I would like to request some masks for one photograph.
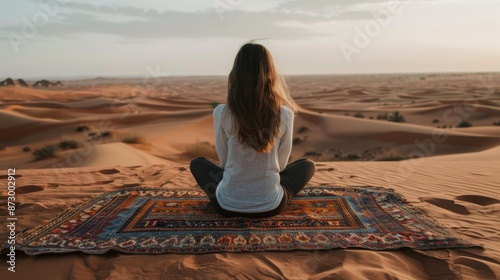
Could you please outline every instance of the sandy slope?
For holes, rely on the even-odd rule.
[[[260,279],[268,278],[285,279],[497,279],[500,275],[500,245],[499,220],[500,208],[499,161],[478,161],[473,164],[468,160],[475,160],[475,154],[461,160],[435,161],[427,159],[419,164],[412,164],[416,168],[410,173],[401,175],[398,171],[405,162],[360,162],[318,163],[318,171],[311,182],[312,185],[327,184],[347,187],[364,185],[393,187],[413,204],[425,210],[433,219],[484,245],[484,248],[436,250],[425,251],[409,250],[384,251],[380,252],[350,249],[340,250],[249,253],[226,253],[195,255],[171,254],[155,256],[139,256],[111,253],[101,256],[92,256],[81,254],[57,255],[34,257],[19,255],[16,279],[27,279],[36,275],[45,275],[49,279],[84,279],[97,277],[97,279],[121,279],[134,274],[134,279],[163,277],[170,279]],[[85,168],[19,170],[18,195],[22,202],[18,210],[20,230],[37,225],[55,216],[67,206],[93,194],[135,186],[196,188],[196,183],[184,164],[127,167],[119,166],[103,168],[89,167]],[[6,264],[1,263],[0,275],[7,278]],[[489,152],[499,158],[500,152],[496,149]],[[0,218],[4,219],[6,211],[3,204]],[[393,184],[386,178],[400,178]],[[58,269],[51,268],[57,263]],[[1,238],[6,238],[3,231]]]
[[[500,146],[498,146],[493,148],[486,150],[478,152],[467,153],[461,154],[446,155],[431,157],[425,160],[432,161],[477,161],[484,162],[493,161],[492,164],[500,160]]]

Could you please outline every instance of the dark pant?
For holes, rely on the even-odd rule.
[[[213,160],[203,157],[199,157],[192,160],[190,166],[190,171],[200,187],[203,189],[211,201],[216,211],[221,214],[227,217],[233,217],[238,216],[250,218],[261,218],[274,216],[280,213],[285,209],[292,199],[307,183],[312,177],[316,170],[314,162],[308,159],[299,159],[287,165],[284,170],[279,173],[280,177],[280,183],[283,187],[284,192],[284,196],[278,207],[270,211],[255,213],[242,213],[225,210],[219,204],[216,197],[215,192],[218,184],[222,178],[224,170]]]

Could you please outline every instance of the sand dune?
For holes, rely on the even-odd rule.
[[[497,184],[500,165],[489,162],[449,161],[434,161],[426,160],[409,175],[403,176],[397,182],[387,181],[397,174],[402,162],[376,163],[318,163],[318,170],[310,184],[328,184],[348,187],[365,185],[391,187],[406,197],[409,202],[425,210],[427,214],[441,224],[454,229],[465,236],[483,244],[484,248],[461,249],[373,251],[354,249],[319,251],[265,252],[255,253],[173,254],[151,256],[110,253],[102,255],[71,254],[35,257],[19,254],[16,276],[23,278],[42,273],[56,279],[76,278],[97,275],[104,277],[122,277],[123,273],[145,278],[158,277],[173,278],[190,277],[196,279],[224,279],[233,277],[256,279],[268,278],[287,279],[385,279],[497,279],[500,275],[499,222],[500,189]],[[196,184],[185,164],[138,166],[119,166],[79,168],[77,172],[74,168],[20,170],[19,188],[23,199],[18,210],[20,230],[37,225],[58,215],[66,206],[101,192],[136,186],[175,188],[197,188]],[[63,269],[52,269],[55,261]],[[0,274],[7,276],[6,269],[1,269]],[[3,208],[0,217],[5,218]],[[6,264],[1,263],[0,267],[5,268]]]
[[[472,103],[465,103],[465,107],[463,102],[460,102],[452,102],[448,104],[436,106],[431,108],[421,109],[413,112],[419,114],[435,113],[439,113],[442,115],[447,111],[457,111],[461,109],[466,113],[475,114],[479,114],[485,117],[496,117],[500,116],[500,107],[491,106]]]
[[[83,152],[72,152],[65,157],[71,157],[83,154],[85,156],[81,156],[83,159],[79,166],[84,167],[105,167],[119,165],[127,166],[138,165],[142,165],[146,166],[160,164],[173,164],[170,161],[153,156],[124,143],[108,143],[94,146]]]
[[[393,188],[438,222],[483,245],[484,248],[445,250],[418,250],[374,251],[349,249],[322,251],[265,252],[242,254],[172,254],[157,256],[142,256],[111,253],[100,256],[76,254],[30,257],[19,253],[16,278],[29,279],[44,275],[53,279],[126,278],[133,274],[135,278],[256,279],[500,279],[500,231],[499,211],[500,199],[500,127],[492,124],[500,121],[500,96],[490,89],[500,87],[500,75],[496,74],[486,81],[480,74],[402,75],[287,76],[292,95],[300,107],[294,123],[294,142],[291,158],[307,157],[317,161],[317,171],[310,185],[328,184],[347,187],[368,185]],[[18,231],[38,225],[58,215],[62,210],[95,194],[131,187],[196,188],[196,184],[188,168],[189,161],[201,152],[214,155],[213,106],[226,100],[227,77],[169,77],[147,84],[142,78],[132,79],[102,78],[65,82],[63,87],[35,88],[12,86],[0,87],[0,180],[6,180],[5,169],[12,167],[18,169]],[[48,145],[58,146],[63,140],[73,140],[83,145],[76,149],[58,149],[54,157],[36,160],[32,152]],[[399,111],[407,121],[398,124],[377,117]],[[6,219],[6,189],[0,189],[0,219]],[[396,160],[410,157],[412,153],[423,158],[390,162],[368,162],[364,160]],[[1,279],[9,277],[4,261],[0,266]],[[469,121],[473,127],[454,128],[459,121]],[[122,143],[126,137],[140,139],[131,144]],[[3,227],[0,231],[0,239],[5,240],[6,232]],[[464,102],[472,99],[476,105],[467,107]],[[465,109],[468,114],[459,114]]]
[[[499,161],[500,157],[500,146],[496,146],[496,147],[477,152],[457,154],[450,155],[446,155],[430,157],[428,160],[433,161]],[[497,163],[492,163],[495,164]]]
[[[497,134],[498,129],[491,127],[483,129],[439,129],[426,126],[356,118],[341,116],[324,115],[302,109],[299,114],[296,123],[296,127],[306,127],[311,128],[310,132],[304,133],[302,137],[308,136],[306,140],[295,147],[296,151],[307,152],[305,151],[323,153],[328,150],[335,149],[342,149],[353,152],[359,152],[367,148],[383,146],[397,146],[402,151],[410,152],[418,148],[417,143],[431,143],[432,147],[427,147],[417,154],[427,156],[448,153],[452,150],[471,151],[483,150],[500,144],[500,139]],[[350,144],[338,139],[353,139]],[[420,144],[424,146],[429,144]]]
[[[476,126],[478,127],[473,127],[457,129],[458,130],[462,131],[462,130],[467,132],[468,133],[484,135],[500,136],[500,128],[497,126]]]
[[[30,124],[37,123],[53,123],[57,121],[52,118],[35,118],[27,116],[23,114],[18,113],[12,110],[0,110],[0,118],[2,121],[0,124],[0,129],[4,129],[8,128],[12,129],[14,127],[16,128]]]

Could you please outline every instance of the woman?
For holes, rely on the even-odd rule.
[[[227,217],[238,216],[252,218],[261,218],[273,216],[282,212],[293,198],[307,183],[315,172],[315,163],[307,159],[300,159],[287,165],[292,146],[294,114],[297,110],[294,102],[290,96],[285,84],[276,71],[272,58],[268,50],[260,44],[250,42],[241,47],[235,59],[233,67],[229,75],[227,104],[218,105],[213,112],[214,120],[215,146],[221,164],[207,158],[199,157],[191,161],[190,169],[199,186],[205,191],[217,212]]]

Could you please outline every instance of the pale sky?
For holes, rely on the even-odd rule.
[[[231,68],[234,57],[240,46],[250,39],[266,38],[259,42],[269,48],[282,74],[323,74],[429,72],[481,72],[500,71],[500,0],[403,0],[399,1],[367,0],[137,0],[0,0],[0,79],[13,78],[123,76],[146,76],[149,69],[155,69],[163,75],[227,75]]]

